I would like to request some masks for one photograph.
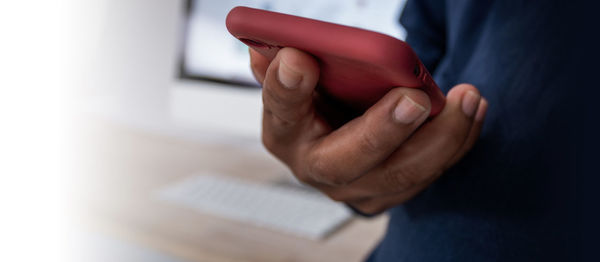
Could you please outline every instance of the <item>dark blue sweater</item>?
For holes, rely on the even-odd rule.
[[[575,257],[576,235],[575,207],[577,203],[575,174],[576,162],[576,143],[580,125],[582,108],[579,102],[585,88],[591,88],[594,83],[585,77],[579,68],[583,57],[580,14],[570,1],[555,1],[423,0],[409,1],[400,19],[408,34],[407,40],[428,68],[441,88],[446,92],[455,84],[470,83],[476,86],[489,101],[489,110],[479,142],[465,158],[424,191],[408,202],[390,210],[391,219],[385,236],[368,261],[570,261]]]

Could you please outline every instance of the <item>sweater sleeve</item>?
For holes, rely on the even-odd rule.
[[[408,0],[400,18],[400,22],[407,32],[406,42],[411,46],[428,70],[433,74],[437,66],[445,53],[446,45],[446,12],[445,14],[446,5],[444,0]]]

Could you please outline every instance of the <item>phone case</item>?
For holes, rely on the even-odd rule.
[[[320,75],[319,86],[320,90],[357,110],[363,111],[374,104],[390,90],[395,87],[419,88],[428,94],[432,105],[430,116],[438,115],[445,103],[445,97],[409,45],[398,39],[380,33],[301,17],[246,7],[235,7],[229,13],[226,19],[226,27],[232,35],[253,49],[270,59],[274,58],[278,50],[284,47],[293,47],[311,54],[318,60],[320,67]]]

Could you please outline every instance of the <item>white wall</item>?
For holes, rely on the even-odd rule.
[[[73,76],[75,93],[85,98],[105,99],[111,100],[114,106],[128,106],[153,107],[165,105],[169,87],[175,75],[176,54],[183,6],[183,0],[98,0],[94,1],[73,1],[72,8],[73,18],[70,22],[74,35],[72,50],[73,60]]]
[[[75,4],[75,18],[71,28],[76,32],[73,47],[74,69],[71,75],[75,83],[76,109],[107,117],[111,120],[158,133],[189,138],[240,144],[249,143],[253,148],[260,147],[259,139],[261,102],[259,90],[235,90],[230,87],[216,84],[190,81],[183,83],[178,79],[179,45],[182,44],[185,0],[105,0]]]

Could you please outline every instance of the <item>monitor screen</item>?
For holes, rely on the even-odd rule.
[[[257,85],[250,71],[248,49],[245,45],[230,35],[225,26],[225,19],[228,12],[235,6],[245,6],[280,12],[367,29],[387,34],[400,39],[404,39],[405,32],[398,22],[401,11],[406,0],[263,0],[188,0],[184,39],[180,64],[180,74],[182,78],[195,79],[203,79],[248,85]]]

